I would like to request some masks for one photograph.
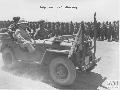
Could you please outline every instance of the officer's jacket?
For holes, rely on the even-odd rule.
[[[14,38],[16,38],[18,41],[19,42],[31,41],[31,38],[27,30],[22,30],[18,29],[15,31]]]

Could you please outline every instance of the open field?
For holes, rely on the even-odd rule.
[[[99,56],[103,59],[98,63],[98,65],[92,72],[86,73],[77,72],[77,78],[74,84],[70,86],[64,87],[59,86],[52,82],[52,81],[49,76],[48,71],[46,68],[47,67],[42,67],[38,64],[31,64],[20,62],[15,63],[15,65],[11,66],[8,68],[3,65],[1,53],[0,54],[0,89],[40,89],[45,90],[50,89],[48,90],[53,90],[58,89],[56,90],[63,89],[69,89],[90,90],[111,90],[118,90],[117,85],[111,85],[110,83],[114,82],[113,81],[117,82],[119,77],[118,78],[119,74],[119,43],[117,42],[98,41],[97,41],[97,56]]]

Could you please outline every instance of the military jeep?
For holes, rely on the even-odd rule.
[[[48,66],[49,72],[50,75],[54,82],[60,85],[67,86],[65,85],[70,85],[75,81],[76,77],[76,70],[80,70],[82,72],[87,72],[92,70],[97,65],[96,63],[101,59],[95,57],[95,50],[92,50],[96,48],[95,44],[93,47],[92,42],[92,40],[90,39],[83,39],[82,37],[82,44],[81,44],[83,48],[82,50],[79,50],[79,44],[75,42],[75,38],[78,36],[76,35],[66,35],[55,37],[53,37],[49,39],[39,40],[34,40],[36,41],[32,44],[35,48],[35,50],[33,53],[29,53],[27,49],[25,48],[21,48],[18,42],[12,38],[11,37],[9,34],[10,33],[4,32],[6,33],[0,33],[0,39],[2,43],[0,50],[1,54],[2,52],[2,56],[5,66],[10,65],[14,63],[15,61],[19,61],[21,60],[25,62],[36,62],[42,64],[40,65],[44,65]],[[69,59],[68,57],[70,50],[71,52],[71,47],[73,47],[74,43],[76,43],[77,49]],[[94,38],[94,43],[96,43],[95,39]],[[85,38],[84,35],[83,37]],[[78,38],[80,38],[79,36]]]

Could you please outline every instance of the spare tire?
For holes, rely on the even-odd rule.
[[[63,86],[70,85],[75,81],[76,75],[76,70],[74,64],[71,62],[73,61],[71,61],[66,57],[58,57],[54,59],[50,62],[49,67],[49,71],[50,75],[54,82],[60,85],[65,85]]]
[[[2,50],[2,56],[5,67],[6,66],[13,64],[13,61],[15,61],[15,58],[13,53],[11,49],[7,48],[6,48]]]

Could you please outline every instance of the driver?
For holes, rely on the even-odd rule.
[[[34,43],[34,41],[31,37],[29,33],[30,33],[27,29],[29,28],[27,26],[28,24],[29,23],[24,20],[18,20],[20,21],[16,24],[18,25],[18,30],[17,28],[14,34],[14,38],[18,40],[16,41],[21,45],[19,46],[23,48],[27,48],[27,50],[31,53],[35,51],[35,49],[32,44]]]

